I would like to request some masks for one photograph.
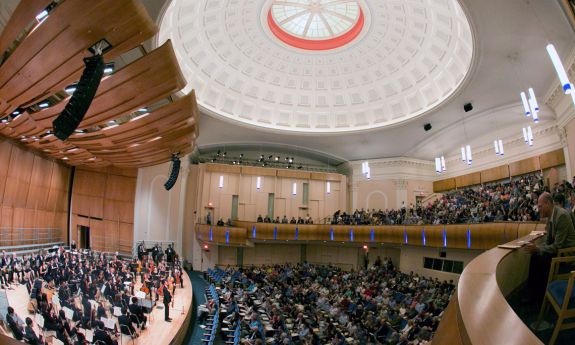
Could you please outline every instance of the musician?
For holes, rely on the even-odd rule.
[[[129,305],[129,310],[132,315],[136,316],[137,320],[136,320],[139,327],[143,330],[145,329],[146,321],[147,323],[147,318],[142,307],[138,304],[138,298],[136,297],[132,297],[131,302],[132,300],[132,304]]]
[[[118,317],[119,326],[120,324],[120,329],[123,334],[133,336],[131,337],[136,338],[139,336],[132,324],[132,322],[130,318],[127,314],[127,308],[122,306],[121,310],[121,314],[123,314]],[[126,331],[129,330],[129,333]]]
[[[175,250],[173,249],[172,244],[169,244],[168,248],[165,250],[166,258],[167,262],[169,263],[173,263],[174,258],[175,254]]]
[[[138,258],[140,261],[143,260],[144,255],[146,255],[146,248],[144,242],[141,242],[139,245],[137,250],[138,254]]]
[[[117,341],[112,339],[110,335],[104,330],[104,326],[103,322],[99,321],[97,321],[96,328],[93,335],[93,340],[95,344],[97,340],[98,341],[102,341],[107,345],[117,345],[118,343]]]
[[[28,344],[35,345],[40,345],[47,344],[47,342],[45,343],[42,337],[43,336],[38,337],[32,327],[33,322],[31,318],[27,317],[25,321],[26,322],[25,333],[25,337]]]
[[[172,320],[169,316],[169,307],[172,300],[172,296],[168,285],[168,281],[166,280],[165,279],[162,290],[163,294],[163,302],[165,310],[165,321],[167,322],[171,322]]]
[[[15,339],[20,340],[24,339],[23,338],[23,333],[24,329],[19,325],[18,324],[17,319],[18,319],[15,313],[13,308],[9,306],[7,310],[8,310],[8,312],[6,316],[6,320],[9,327],[13,334]]]

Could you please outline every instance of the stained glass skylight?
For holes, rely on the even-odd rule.
[[[304,49],[315,49],[319,50],[330,49],[346,44],[355,38],[359,33],[363,25],[363,14],[360,6],[356,0],[274,0],[271,6],[268,21],[272,30],[276,36],[286,43]],[[302,40],[314,41],[316,49],[305,46],[301,46]],[[317,48],[318,41],[332,41],[327,47]],[[336,45],[333,40],[337,40]]]

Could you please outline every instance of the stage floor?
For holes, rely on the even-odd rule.
[[[158,304],[154,308],[148,320],[147,326],[145,330],[140,332],[140,336],[134,340],[134,344],[145,345],[149,345],[180,344],[187,330],[190,318],[192,305],[192,285],[187,273],[184,272],[182,276],[184,281],[184,289],[177,287],[174,297],[174,302],[173,307],[170,307],[170,318],[172,318],[172,322],[165,322],[163,304],[160,299]],[[30,299],[25,285],[11,285],[15,288],[7,291],[9,305],[13,307],[20,318],[24,321],[26,317],[31,317],[34,321],[34,314],[29,313],[27,309]],[[118,344],[128,344],[132,341],[129,336],[122,336],[123,340],[118,338]],[[53,332],[48,332],[46,335],[49,341]],[[38,334],[42,334],[38,329],[35,324],[35,329]],[[173,342],[176,337],[179,339],[175,342]],[[139,288],[140,283],[135,286]],[[113,319],[117,322],[117,318]],[[178,333],[182,329],[182,333]]]

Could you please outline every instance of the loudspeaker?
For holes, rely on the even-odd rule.
[[[427,131],[431,130],[432,129],[432,125],[429,123],[428,123],[424,125],[424,130]]]
[[[168,191],[174,186],[177,180],[179,174],[180,166],[181,163],[179,158],[177,156],[173,156],[172,159],[172,163],[171,168],[170,175],[168,179],[164,185],[165,189]]]
[[[53,121],[54,135],[61,140],[66,140],[77,129],[83,118],[89,108],[101,81],[105,65],[101,55],[84,58],[85,68],[79,81],[76,90],[60,115]]]
[[[472,103],[467,103],[465,104],[464,105],[464,110],[465,112],[469,112],[469,111],[473,110],[473,106]]]

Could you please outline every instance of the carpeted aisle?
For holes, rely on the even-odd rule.
[[[193,294],[193,303],[194,313],[191,320],[190,324],[190,328],[186,337],[184,344],[191,345],[195,345],[202,344],[201,337],[202,339],[203,330],[199,327],[199,323],[197,321],[197,316],[196,314],[198,305],[206,303],[205,288],[209,285],[203,278],[203,273],[196,271],[188,271],[189,276],[192,284]]]

